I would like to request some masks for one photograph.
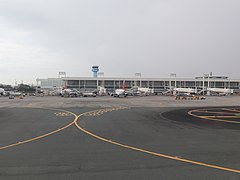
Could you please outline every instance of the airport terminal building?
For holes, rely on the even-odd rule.
[[[230,79],[226,76],[215,76],[211,75],[211,76],[198,77],[192,78],[178,78],[174,77],[166,78],[140,78],[142,77],[134,78],[127,78],[121,77],[123,78],[112,77],[114,78],[106,77],[70,77],[56,78],[42,79],[38,79],[38,85],[45,89],[49,88],[64,87],[70,89],[78,89],[82,91],[88,91],[96,89],[99,87],[103,87],[107,89],[107,91],[112,91],[116,89],[122,88],[123,83],[125,82],[126,88],[129,89],[135,86],[146,88],[151,88],[156,92],[163,91],[168,89],[177,88],[191,88],[195,89],[212,88],[223,88],[232,89],[236,92],[240,92],[240,80],[236,80]]]

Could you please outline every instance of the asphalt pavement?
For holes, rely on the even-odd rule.
[[[150,179],[184,179],[235,180],[240,179],[240,124],[236,124],[195,117],[188,114],[189,111],[198,108],[154,107],[131,107],[118,106],[105,108],[91,107],[69,107],[57,109],[53,108],[34,108],[26,107],[18,108],[0,107],[0,180],[10,180],[61,179],[84,179],[98,180],[137,179],[141,180]],[[238,121],[237,116],[234,121]]]

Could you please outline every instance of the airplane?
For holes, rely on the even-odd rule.
[[[211,95],[216,94],[222,96],[229,95],[233,94],[233,90],[232,89],[222,88],[207,88],[208,94]]]
[[[122,87],[122,89],[116,89],[114,94],[113,92],[113,96],[116,97],[121,97],[119,96],[127,97],[128,94],[126,92],[126,85],[124,80]]]

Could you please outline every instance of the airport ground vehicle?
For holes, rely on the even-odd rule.
[[[179,93],[175,95],[175,99],[178,100],[182,100],[180,99],[185,100],[203,100],[207,99],[203,96],[201,96],[189,93]]]
[[[14,96],[13,95],[9,95],[9,99],[14,99]]]
[[[84,97],[96,97],[96,94],[92,92],[83,92],[82,95]]]

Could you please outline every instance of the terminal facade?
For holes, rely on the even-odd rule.
[[[121,89],[124,82],[127,89],[129,89],[135,86],[154,89],[154,91],[158,91],[170,89],[175,88],[191,88],[195,89],[212,88],[221,88],[232,89],[238,93],[240,90],[240,80],[234,80],[230,79],[226,76],[204,76],[206,77],[186,78],[178,78],[174,77],[168,78],[120,78],[98,77],[69,77],[57,78],[41,79],[37,79],[38,85],[45,89],[50,88],[60,88],[77,89],[83,91],[88,91],[96,89],[100,87],[106,88],[108,92],[117,89]]]

